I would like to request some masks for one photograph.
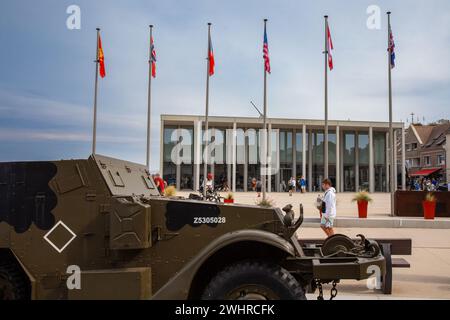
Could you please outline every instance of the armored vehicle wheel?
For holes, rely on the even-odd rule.
[[[345,256],[345,252],[348,252],[355,247],[355,243],[348,237],[344,235],[340,234],[336,234],[327,238],[324,242],[322,246],[322,253],[325,257],[326,256],[337,253],[337,252],[342,251],[342,253],[339,253],[335,256]]]
[[[286,270],[276,265],[253,261],[240,262],[230,266],[219,272],[211,281],[203,293],[202,299],[209,300],[306,300],[304,291],[295,278]]]
[[[1,264],[0,262],[0,300],[24,300],[29,298],[29,286],[21,270],[19,270],[17,265],[13,263],[7,263]]]

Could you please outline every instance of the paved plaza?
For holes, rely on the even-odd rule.
[[[274,201],[275,206],[282,207],[287,204],[292,204],[297,214],[300,203],[303,203],[305,217],[318,217],[318,211],[315,207],[315,202],[319,192],[303,193],[297,192],[290,196],[287,192],[281,193],[267,193],[267,198]],[[371,217],[386,217],[390,215],[390,195],[387,193],[374,193],[370,195],[374,200],[369,204],[368,215]],[[339,217],[358,217],[357,209],[357,205],[351,201],[355,193],[337,193],[337,212]],[[257,198],[256,192],[238,192],[233,193],[236,204],[248,204],[252,205],[262,198]],[[178,195],[187,197],[190,192],[183,192],[185,191],[176,193]],[[228,192],[220,192],[221,196],[226,196]]]
[[[413,247],[412,256],[394,256],[404,258],[411,264],[411,268],[407,269],[393,269],[393,290],[391,295],[385,295],[379,291],[368,289],[365,281],[353,281],[349,280],[343,281],[338,286],[339,293],[337,298],[344,299],[450,299],[450,230],[432,229],[356,228],[337,228],[336,231],[349,236],[354,236],[359,233],[374,238],[411,238]],[[324,237],[322,230],[315,228],[301,228],[298,232],[299,238],[317,238]],[[324,294],[326,299],[329,298],[331,285],[324,285]],[[315,299],[317,295],[308,295],[308,299]]]

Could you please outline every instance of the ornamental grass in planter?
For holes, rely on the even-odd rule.
[[[436,197],[433,192],[428,192],[425,197],[424,201],[422,203],[424,215],[424,218],[427,219],[433,220],[435,218],[436,204],[437,200]]]
[[[175,186],[169,186],[164,189],[164,196],[167,197],[174,197],[176,194],[176,190]]]
[[[356,194],[352,200],[352,202],[357,202],[358,208],[358,214],[359,218],[367,218],[368,207],[368,203],[373,201],[372,200],[372,199],[367,191],[361,191]]]
[[[224,203],[234,203],[234,197],[233,193],[229,192],[225,198],[224,199]]]
[[[275,203],[274,200],[267,198],[265,199],[258,200],[254,203],[256,203],[256,205],[266,208],[270,208],[274,207]]]

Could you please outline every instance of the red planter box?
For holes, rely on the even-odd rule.
[[[368,202],[366,201],[359,201],[357,202],[358,208],[358,212],[359,218],[367,218],[368,206]]]
[[[429,219],[433,220],[435,218],[436,206],[436,202],[434,201],[424,201],[422,202],[424,217],[425,219]]]
[[[224,203],[234,203],[234,199],[224,199]]]

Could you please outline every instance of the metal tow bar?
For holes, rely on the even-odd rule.
[[[332,287],[329,300],[333,300],[337,295],[338,293],[336,280],[332,282]],[[323,290],[322,285],[318,279],[316,282],[317,287],[319,291],[319,296],[318,294],[317,300],[324,300],[323,294]]]

